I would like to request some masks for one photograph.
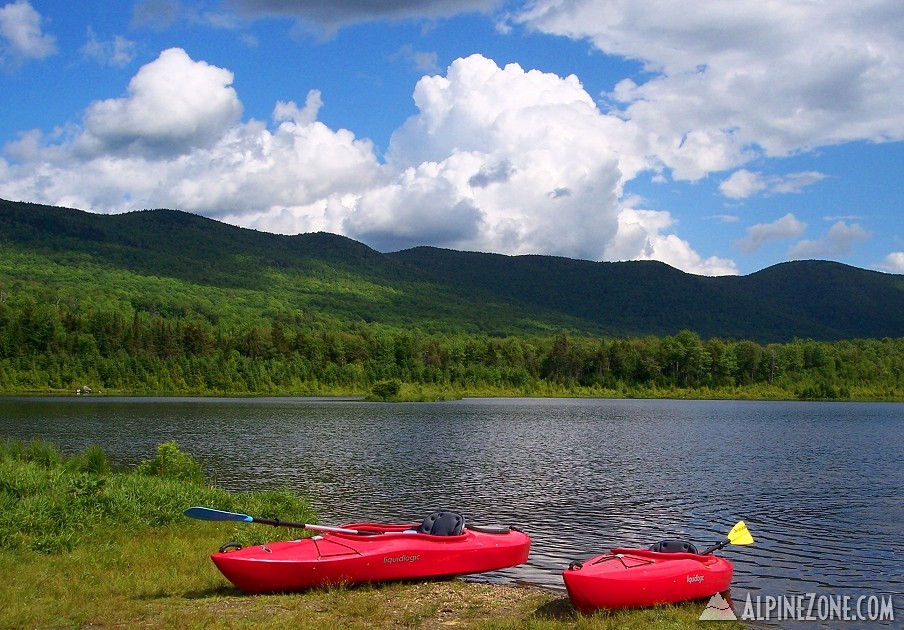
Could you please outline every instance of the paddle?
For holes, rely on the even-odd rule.
[[[359,535],[375,535],[383,533],[379,531],[349,529],[337,527],[324,526],[271,519],[258,518],[243,514],[202,507],[190,507],[184,511],[185,516],[199,520],[214,521],[233,521],[244,522],[304,529],[315,531],[330,532]]]
[[[703,551],[701,555],[705,555],[710,554],[731,544],[740,545],[746,545],[754,543],[754,540],[743,521],[739,521],[729,532],[725,540],[714,545]]]

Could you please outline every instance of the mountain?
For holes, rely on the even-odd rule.
[[[904,276],[875,272],[827,261],[785,262],[747,276],[706,277],[687,274],[657,261],[595,262],[548,256],[510,256],[421,247],[385,254],[345,237],[324,233],[283,236],[232,226],[183,211],[152,210],[113,215],[94,214],[79,210],[0,200],[0,290],[27,290],[50,299],[61,294],[98,300],[115,295],[143,309],[152,294],[155,307],[166,308],[171,293],[179,292],[179,314],[196,311],[213,318],[240,307],[264,317],[275,311],[301,311],[348,322],[373,321],[435,333],[461,331],[492,334],[546,334],[567,328],[577,334],[623,336],[670,335],[689,328],[705,338],[747,339],[763,343],[789,341],[797,337],[824,340],[904,336]]]
[[[876,272],[827,261],[798,261],[779,264],[747,276],[706,277],[689,274],[655,261],[595,262],[545,256],[505,256],[421,247],[386,255],[430,274],[438,281],[484,290],[502,298],[558,311],[595,323],[613,333],[632,336],[673,334],[683,329],[694,330],[705,338],[712,337],[782,342],[798,338],[825,340],[904,336],[904,276]]]

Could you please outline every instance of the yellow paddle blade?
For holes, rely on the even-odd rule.
[[[727,536],[730,542],[735,545],[746,545],[754,543],[754,539],[748,530],[746,525],[743,521],[739,521],[730,531]]]

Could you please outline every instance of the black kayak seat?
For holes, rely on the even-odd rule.
[[[650,546],[649,550],[651,551],[663,553],[686,553],[699,554],[696,546],[689,542],[675,539],[671,539],[661,541]]]
[[[431,514],[425,518],[418,530],[419,532],[439,536],[452,536],[461,535],[464,529],[465,521],[464,517],[460,514],[449,511],[439,511]]]

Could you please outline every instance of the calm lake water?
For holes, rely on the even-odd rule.
[[[232,491],[288,487],[311,497],[323,524],[337,524],[354,520],[417,521],[436,509],[456,509],[473,524],[516,524],[534,537],[528,564],[477,578],[498,581],[521,581],[562,589],[561,572],[571,560],[588,558],[615,546],[647,545],[663,538],[682,537],[702,546],[722,539],[736,521],[745,520],[757,544],[720,551],[736,564],[731,596],[805,594],[894,595],[896,616],[904,615],[904,404],[887,404],[555,399],[476,399],[439,403],[386,404],[324,399],[49,398],[0,398],[0,436],[26,440],[38,437],[58,443],[67,454],[99,443],[114,464],[127,466],[152,457],[159,443],[173,440],[198,459],[213,482]]]

